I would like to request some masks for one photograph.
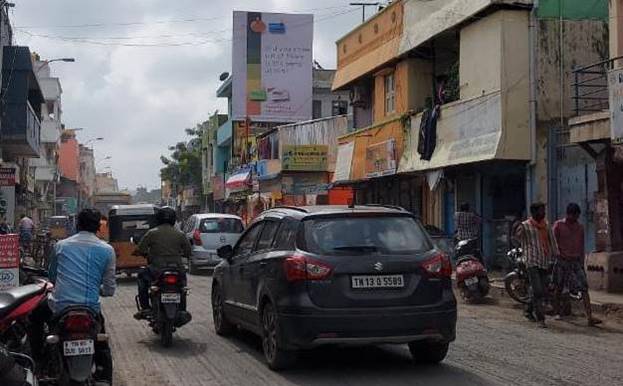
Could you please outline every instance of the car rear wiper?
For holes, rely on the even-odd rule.
[[[379,250],[377,246],[371,245],[347,245],[345,246],[341,246],[333,247],[332,250],[341,251],[346,251],[350,250],[366,252],[366,251],[375,252]]]

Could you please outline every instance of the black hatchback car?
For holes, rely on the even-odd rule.
[[[379,206],[320,206],[316,207],[283,207],[265,211],[250,226],[235,245],[221,247],[217,253],[225,260],[216,267],[213,278],[212,299],[214,325],[218,335],[227,335],[237,326],[261,336],[263,349],[269,367],[275,370],[285,368],[295,360],[297,350],[330,344],[407,344],[414,359],[419,362],[437,363],[445,359],[450,341],[454,341],[457,315],[456,300],[452,290],[450,260],[437,250],[418,219],[402,208]]]

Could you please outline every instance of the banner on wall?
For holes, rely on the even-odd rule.
[[[395,174],[397,166],[396,153],[396,141],[392,137],[392,139],[368,146],[366,153],[366,177],[371,178]]]
[[[233,15],[232,84],[232,112],[233,120],[244,120],[248,118],[252,121],[275,122],[294,122],[312,119],[312,78],[313,14],[292,14],[234,11]]]
[[[284,145],[282,147],[282,171],[327,171],[328,165],[328,145]]]
[[[20,262],[19,245],[19,236],[16,234],[11,234],[7,235],[0,235],[0,292],[12,288],[19,286],[19,266]]]
[[[0,168],[0,216],[5,218],[10,226],[14,227],[15,213],[15,196],[16,174],[16,168]]]

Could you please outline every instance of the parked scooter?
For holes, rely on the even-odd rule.
[[[147,315],[146,319],[154,332],[160,335],[160,342],[163,347],[170,347],[172,344],[172,334],[178,328],[190,322],[191,318],[191,314],[186,311],[186,299],[188,291],[183,280],[184,274],[176,268],[170,268],[162,271],[150,287],[150,296],[152,308],[151,314]],[[139,301],[137,295],[136,300],[137,310],[141,310]]]
[[[456,281],[462,297],[467,301],[472,302],[478,302],[488,295],[490,287],[487,271],[482,261],[482,257],[478,245],[479,239],[471,239],[469,240],[463,240],[458,242],[455,248],[456,274]]]
[[[0,344],[0,385],[7,386],[37,386],[38,382],[34,373],[35,365],[31,357],[21,353],[9,351],[4,345]]]
[[[508,261],[512,270],[505,276],[504,280],[505,288],[510,297],[519,303],[526,304],[530,301],[530,287],[525,259],[521,248],[512,248],[507,254]]]

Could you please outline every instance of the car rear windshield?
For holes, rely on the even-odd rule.
[[[210,218],[201,220],[200,229],[200,233],[242,233],[243,229],[242,223],[239,219],[231,218]]]
[[[432,246],[422,227],[414,218],[405,216],[368,216],[358,217],[337,217],[312,219],[304,221],[303,233],[299,239],[298,247],[310,253],[327,255],[390,254],[412,254],[424,252],[431,250]]]

